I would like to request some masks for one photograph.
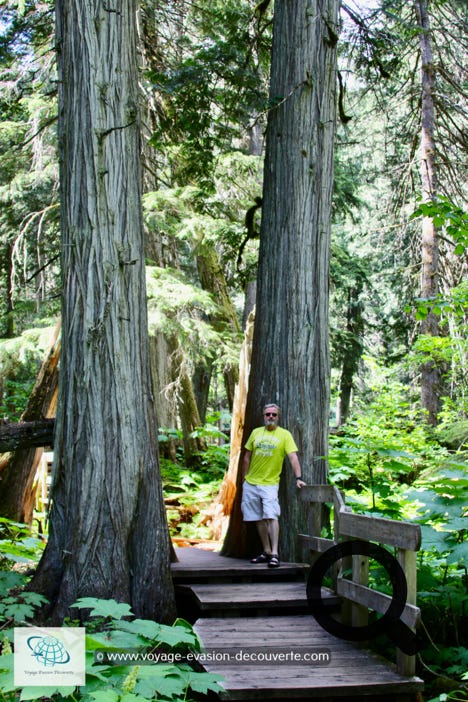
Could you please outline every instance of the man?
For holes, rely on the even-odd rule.
[[[278,498],[279,483],[284,459],[287,455],[296,478],[296,485],[300,488],[304,486],[301,475],[301,468],[297,453],[297,447],[290,432],[278,426],[280,411],[278,404],[270,403],[263,408],[264,426],[253,430],[246,444],[242,465],[244,482],[241,506],[245,521],[255,521],[264,552],[252,559],[252,563],[265,563],[270,567],[278,567],[280,563],[278,555],[279,523],[280,508]]]

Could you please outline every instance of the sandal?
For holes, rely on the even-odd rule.
[[[250,563],[256,564],[269,563],[271,558],[271,555],[266,553],[267,552],[263,552],[263,553],[256,557],[251,559]]]
[[[278,567],[280,566],[280,562],[277,554],[272,554],[268,562],[268,567]]]

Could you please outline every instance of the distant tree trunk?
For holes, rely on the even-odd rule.
[[[262,423],[261,409],[264,402],[277,401],[282,407],[282,424],[292,432],[298,444],[304,479],[308,482],[323,483],[328,478],[326,464],[329,408],[328,293],[329,251],[335,110],[336,51],[338,26],[338,0],[294,2],[275,0],[270,98],[277,105],[269,111],[268,121],[255,327],[243,443],[254,427]],[[282,512],[280,535],[281,556],[286,559],[296,558],[296,533],[306,528],[305,516],[300,507],[290,466],[283,470],[280,491]],[[223,550],[228,555],[248,555],[249,546],[239,529],[241,489],[238,489],[235,504]]]
[[[170,354],[164,334],[160,331],[155,331],[150,337],[150,356],[151,374],[157,409],[158,426],[166,428],[173,428],[178,424],[175,409],[176,404],[165,390],[171,382]],[[143,193],[157,190],[159,186],[159,166],[156,149],[148,143],[151,137],[159,126],[159,121],[163,106],[157,97],[157,93],[144,82],[140,81],[142,113],[141,128],[142,137]],[[163,69],[163,58],[161,53],[158,29],[155,18],[160,5],[152,0],[144,0],[140,3],[139,24],[139,41],[144,70],[157,71]],[[159,266],[167,265],[163,252],[162,239],[160,234],[145,228],[145,257]],[[173,441],[169,441],[159,448],[166,454],[175,460],[175,445]]]
[[[201,460],[200,454],[206,450],[206,443],[203,437],[193,435],[195,431],[201,427],[201,422],[191,377],[188,371],[183,350],[176,338],[172,337],[168,342],[168,346],[171,351],[171,363],[174,393],[176,399],[183,437],[184,455],[185,464],[189,466],[195,466],[200,464]]]
[[[33,486],[36,471],[43,452],[43,447],[31,446],[27,448],[19,448],[10,455],[0,475],[0,516],[29,524],[32,522],[35,499],[35,493]],[[55,416],[57,400],[58,374],[58,369],[60,354],[60,322],[54,330],[46,356],[43,362],[24,412],[21,416],[21,421],[26,422]]]
[[[5,305],[6,309],[5,320],[6,324],[4,329],[1,333],[2,337],[7,338],[14,338],[14,311],[13,302],[12,279],[12,243],[8,240],[4,249],[4,260],[6,268],[5,271]]]
[[[421,175],[423,198],[424,202],[436,199],[438,189],[436,164],[435,159],[434,118],[435,67],[433,62],[430,29],[430,23],[425,0],[415,1],[416,16],[418,20],[420,41],[422,85],[421,112],[422,127],[421,134]],[[435,298],[439,293],[438,270],[439,251],[436,228],[432,218],[424,217],[422,225],[422,258],[421,297],[427,299]],[[433,361],[429,361],[421,367],[421,404],[427,415],[428,424],[436,426],[441,406],[442,376],[441,367]],[[430,312],[421,324],[421,333],[428,336],[438,336],[439,332],[438,316]]]
[[[200,420],[202,425],[205,424],[208,405],[210,387],[214,364],[213,360],[208,360],[207,362],[198,364],[195,369],[192,378],[193,389],[199,414]]]
[[[61,622],[79,596],[110,598],[130,603],[137,617],[172,620],[175,612],[170,566],[170,546],[157,453],[157,431],[149,368],[139,134],[136,0],[117,0],[109,7],[98,0],[58,0],[56,4],[58,63],[63,298],[62,303],[62,344],[49,541],[30,588],[45,594],[51,603],[49,622]]]
[[[213,295],[219,309],[219,314],[210,318],[211,323],[216,331],[222,334],[230,334],[235,341],[241,342],[241,329],[235,308],[230,297],[226,280],[218,255],[211,245],[201,244],[196,251],[197,266],[202,287]],[[235,388],[239,377],[237,364],[227,362],[223,368],[223,376],[229,408],[232,412]]]
[[[362,353],[363,349],[362,339],[363,335],[363,307],[360,297],[362,291],[363,283],[362,279],[358,277],[354,286],[349,289],[348,294],[348,304],[347,311],[345,347],[342,354],[342,361],[339,394],[339,417],[337,417],[337,424],[340,425],[346,422],[348,418],[354,379]]]

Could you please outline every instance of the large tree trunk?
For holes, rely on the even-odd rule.
[[[255,329],[243,444],[253,428],[262,422],[262,405],[266,402],[278,402],[282,408],[282,424],[292,432],[298,444],[304,479],[309,483],[324,483],[327,476],[326,462],[329,406],[328,283],[330,224],[335,116],[335,79],[338,1],[334,0],[296,2],[277,0],[275,4],[270,99],[278,105],[270,110],[268,122]],[[281,556],[286,559],[295,558],[297,533],[306,528],[306,520],[297,498],[292,472],[288,465],[283,472],[280,493],[282,511],[280,537]],[[231,555],[247,555],[249,549],[245,539],[239,539],[235,528],[240,513],[234,510],[223,551]]]
[[[418,19],[421,55],[422,94],[421,103],[421,174],[423,201],[432,201],[436,198],[438,189],[435,156],[434,125],[434,105],[435,71],[432,54],[429,17],[425,0],[415,1],[416,14]],[[424,217],[422,225],[422,253],[421,298],[432,299],[437,297],[439,291],[438,276],[438,265],[439,251],[436,228],[432,218]],[[438,415],[441,408],[442,374],[440,366],[433,361],[429,361],[421,367],[421,404],[427,415],[427,422],[435,427],[438,421]],[[438,316],[430,312],[421,324],[421,333],[430,336],[438,336],[439,332]]]
[[[51,602],[50,622],[60,622],[78,597],[91,596],[129,602],[136,616],[168,621],[174,617],[174,600],[170,569],[170,547],[157,454],[157,432],[149,369],[139,135],[136,0],[117,0],[109,7],[99,0],[59,0],[56,4],[58,63],[63,294],[62,301],[62,352],[56,432],[49,542],[30,587],[45,594]]]
[[[35,476],[43,451],[44,442],[40,448],[37,444],[31,444],[27,447],[18,448],[8,458],[0,474],[1,485],[0,498],[0,515],[13,520],[30,524],[32,520],[35,501],[35,490],[33,486]],[[47,353],[40,370],[26,407],[21,417],[21,421],[27,423],[44,418],[50,418],[55,416],[57,403],[58,369],[60,354],[60,323],[58,323],[53,333]]]

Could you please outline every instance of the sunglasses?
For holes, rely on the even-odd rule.
[[[269,412],[265,412],[264,416],[267,417],[273,417],[273,418],[278,416],[278,414],[277,413]]]

